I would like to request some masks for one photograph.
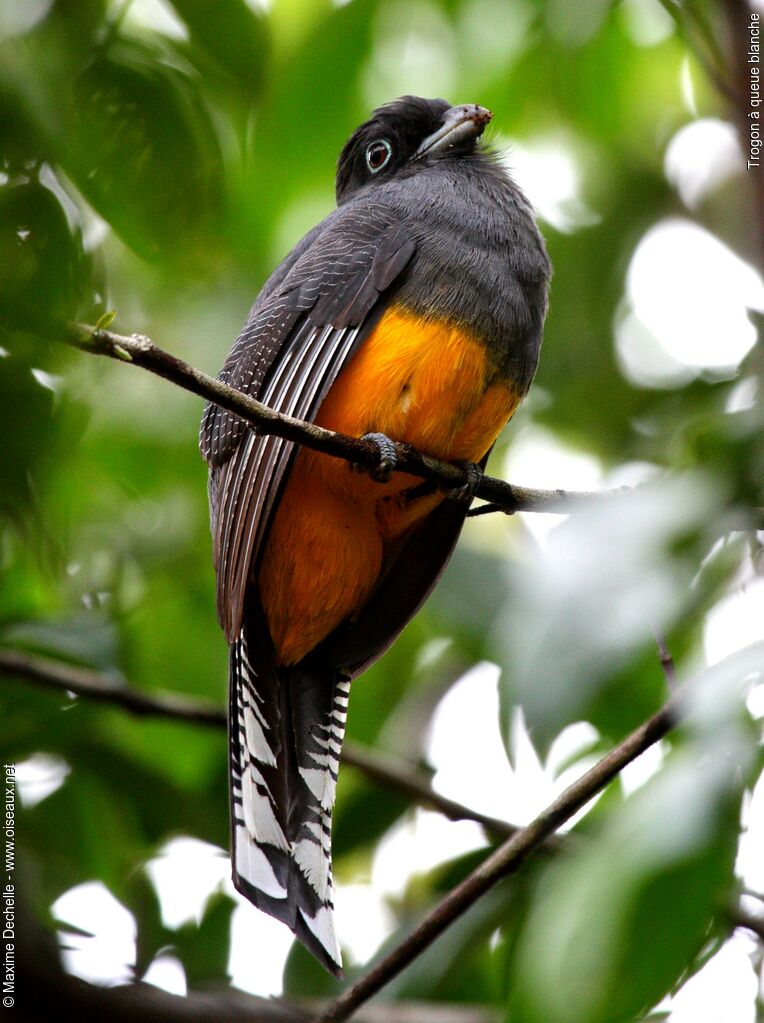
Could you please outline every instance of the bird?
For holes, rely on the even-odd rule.
[[[337,158],[335,208],[297,244],[265,282],[218,378],[282,413],[372,441],[379,455],[376,469],[366,474],[344,461],[254,430],[235,414],[211,403],[204,409],[199,446],[209,468],[208,489],[219,620],[229,646],[229,758],[232,870],[235,887],[257,907],[284,923],[329,972],[341,977],[343,964],[334,920],[330,825],[352,681],[385,652],[427,598],[449,560],[492,446],[530,387],[539,358],[552,267],[530,203],[482,135],[493,114],[477,104],[451,105],[447,100],[404,96],[383,105],[352,133]],[[407,443],[429,455],[464,466],[468,483],[451,493],[395,469],[395,441]]]

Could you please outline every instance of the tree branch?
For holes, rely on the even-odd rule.
[[[675,696],[652,718],[623,741],[570,787],[527,827],[518,830],[503,822],[488,818],[437,794],[413,772],[390,768],[388,760],[347,743],[342,758],[384,784],[390,784],[451,817],[478,820],[496,833],[510,834],[506,841],[432,910],[415,931],[333,1003],[318,1019],[322,1023],[343,1021],[423,951],[459,916],[501,879],[516,871],[528,856],[551,838],[556,830],[619,773],[622,768],[668,732],[674,723],[679,696]],[[159,716],[179,721],[224,728],[225,713],[206,704],[169,694],[149,695],[114,682],[105,675],[16,650],[0,649],[0,673],[19,676],[46,686],[117,705],[134,714]]]
[[[374,443],[338,433],[275,411],[240,391],[207,375],[155,345],[150,339],[142,335],[126,336],[85,324],[71,324],[67,329],[66,342],[84,351],[131,363],[149,371],[238,415],[256,429],[258,433],[275,435],[317,451],[372,469],[378,465],[379,453]],[[475,495],[495,506],[490,510],[551,512],[568,511],[631,489],[627,487],[601,492],[578,492],[524,488],[485,475]],[[444,489],[458,488],[468,482],[464,468],[424,455],[406,443],[396,443],[397,461],[396,470],[429,481]]]
[[[194,700],[181,695],[156,691],[149,693],[123,684],[116,678],[82,667],[13,649],[0,648],[0,674],[22,677],[41,686],[71,693],[118,706],[134,715],[168,718],[176,721],[226,728],[226,711],[203,701]]]
[[[397,1002],[384,1002],[364,1007],[357,1023],[502,1023],[507,1018],[501,1009],[492,1007],[449,1003],[440,1003],[417,1001],[401,1001]]]
[[[375,994],[425,950],[459,917],[499,881],[516,872],[528,856],[540,847],[548,837],[609,783],[624,767],[670,731],[677,719],[679,701],[677,696],[670,699],[661,710],[615,747],[592,768],[570,786],[529,825],[519,830],[437,904],[412,933],[336,999],[316,1018],[315,1023],[340,1023],[350,1017],[358,1007]]]
[[[496,836],[508,840],[474,872],[435,907],[415,931],[326,1010],[315,1023],[341,1022],[407,965],[494,884],[519,869],[526,858],[541,847],[561,848],[570,841],[553,833],[629,763],[666,734],[675,723],[681,690],[656,714],[565,791],[560,797],[526,828],[519,829],[506,822],[482,814],[435,792],[423,774],[385,755],[346,740],[341,759],[383,785],[389,785],[422,804],[429,805],[451,819],[475,820]],[[120,684],[107,675],[17,650],[0,648],[0,674],[22,677],[36,684],[118,706],[134,715],[162,717],[184,723],[225,728],[225,712],[207,703],[168,693],[148,693]],[[750,929],[764,940],[764,921],[741,907],[729,914],[732,926]],[[395,1018],[408,1019],[405,1013]]]
[[[226,727],[226,712],[212,705],[176,694],[157,692],[148,693],[134,687],[124,685],[107,675],[58,661],[16,650],[0,648],[0,675],[21,677],[38,685],[118,706],[134,715],[159,717],[197,725],[212,726],[223,731]],[[505,821],[482,814],[433,790],[425,773],[392,757],[346,739],[341,755],[342,761],[360,771],[377,783],[398,790],[416,802],[431,807],[453,820],[475,820],[495,837],[505,838],[515,833],[518,829]]]
[[[715,38],[711,26],[706,24],[696,7],[681,4],[676,0],[659,0],[660,4],[676,24],[679,33],[688,48],[693,54],[703,70],[721,94],[731,102],[736,104],[738,97],[735,88],[727,79],[722,50]]]
[[[308,1023],[311,1015],[306,1010],[280,1001],[253,996],[230,990],[219,992],[191,992],[188,997],[176,996],[144,982],[108,987],[90,984],[68,973],[63,969],[55,934],[41,925],[32,907],[34,900],[27,893],[33,892],[32,877],[19,868],[16,889],[16,931],[15,946],[16,986],[14,1011],[10,1016],[23,1020],[107,1020],[111,1023],[143,1023],[160,1020],[164,1023],[257,1023]],[[406,1018],[401,1016],[400,1023],[407,1023]]]
[[[179,996],[141,982],[110,987],[93,985],[66,973],[62,968],[54,934],[42,927],[33,915],[24,893],[29,890],[29,880],[24,876],[17,887],[16,946],[17,989],[15,1009],[19,1019],[84,1019],[107,1020],[111,1023],[150,1023],[159,1019],[164,1023],[272,1023],[308,1023],[317,1010],[315,1001],[294,1006],[281,999],[268,999],[233,990],[195,991]],[[499,1023],[504,1015],[491,1006],[451,1005],[411,1002],[400,1002],[365,1008],[358,1023]]]

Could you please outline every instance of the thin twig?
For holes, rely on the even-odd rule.
[[[460,916],[498,882],[518,870],[527,857],[541,846],[549,836],[608,784],[624,767],[670,731],[677,719],[678,697],[674,695],[661,710],[614,748],[592,768],[570,786],[528,826],[520,830],[484,860],[482,864],[442,899],[412,933],[334,1001],[316,1018],[315,1023],[340,1023],[350,1017],[358,1007],[375,994],[425,950]]]
[[[660,4],[676,24],[679,33],[707,76],[713,83],[721,95],[733,103],[738,102],[738,96],[733,86],[727,81],[722,52],[707,24],[693,11],[686,5],[681,5],[675,0],[659,0]],[[703,51],[705,46],[709,52]],[[693,12],[696,16],[693,20]]]
[[[627,764],[670,730],[679,696],[675,697],[655,716],[610,753],[569,789],[529,826],[520,830],[504,821],[489,817],[433,791],[427,780],[419,772],[380,753],[346,740],[341,759],[384,786],[388,785],[454,819],[473,819],[498,836],[510,838],[427,918],[412,936],[358,983],[363,986],[353,997],[356,1006],[375,992],[443,931],[467,906],[501,878],[517,870],[526,857],[543,845],[556,849],[569,844],[570,836],[562,838],[553,832]],[[160,717],[184,723],[225,728],[225,713],[212,705],[175,694],[142,692],[97,672],[17,650],[0,648],[0,674],[22,677],[46,687],[115,705],[135,715]],[[731,913],[731,926],[748,928],[762,937],[760,917],[742,908]],[[353,1009],[352,1004],[344,1015],[324,1015],[320,1020],[345,1020]],[[413,940],[418,949],[400,962],[401,953]],[[394,970],[380,977],[380,972],[392,958]],[[348,1000],[355,988],[351,988],[341,998]],[[337,1012],[336,1002],[328,1011]]]
[[[459,1003],[438,1003],[419,1001],[404,1001],[402,1002],[385,1002],[364,1007],[363,1011],[358,1023],[501,1023],[507,1018],[501,1008],[488,1005],[471,1005]]]
[[[676,688],[677,680],[677,676],[675,664],[672,656],[666,644],[662,631],[655,625],[653,629],[658,649],[659,658],[669,691],[673,692]]]
[[[482,813],[436,792],[431,786],[425,775],[414,767],[394,757],[346,740],[341,755],[343,761],[352,765],[377,783],[393,787],[416,802],[430,806],[452,820],[473,820],[480,824],[493,836],[502,839],[517,833],[517,827],[505,821]]]
[[[206,702],[166,692],[145,692],[133,686],[126,685],[107,675],[63,662],[13,649],[0,648],[0,674],[21,677],[40,685],[117,706],[134,715],[160,717],[175,721],[226,729],[226,712]],[[475,820],[497,838],[505,838],[514,834],[518,829],[507,822],[476,811],[433,790],[424,773],[392,757],[346,739],[342,752],[342,762],[355,768],[377,783],[398,790],[416,802],[431,807],[453,820]]]
[[[338,433],[275,411],[260,402],[220,381],[209,376],[160,348],[144,335],[126,336],[85,324],[71,324],[67,329],[66,342],[82,350],[139,366],[238,415],[260,433],[278,436],[320,452],[372,469],[379,464],[379,451],[373,443]],[[580,492],[526,488],[486,476],[481,481],[475,495],[504,511],[569,511],[631,490],[627,487],[601,492]],[[396,470],[429,481],[449,491],[469,482],[464,468],[422,454],[408,444],[398,442]]]
[[[34,1020],[82,1019],[107,1020],[111,1023],[222,1023],[309,1023],[321,1003],[313,999],[291,1004],[284,999],[265,998],[230,989],[189,991],[185,996],[175,995],[141,981],[108,988],[86,982],[63,971],[55,935],[43,927],[32,910],[25,892],[33,890],[30,879],[24,874],[16,891],[16,937],[14,943],[16,978],[15,1019]],[[395,1003],[365,1007],[359,1018],[359,1023],[500,1023],[504,1016],[499,1007],[494,1005],[444,1004],[402,1001]]]
[[[134,715],[168,718],[176,721],[226,728],[226,712],[205,702],[170,693],[154,691],[150,694],[139,689],[125,685],[116,678],[86,668],[8,648],[0,648],[0,674],[22,677],[45,687],[61,690],[118,706]]]

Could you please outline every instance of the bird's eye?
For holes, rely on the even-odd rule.
[[[367,147],[366,154],[366,162],[370,172],[375,174],[382,170],[388,163],[392,156],[392,147],[388,140],[382,139],[372,143]]]

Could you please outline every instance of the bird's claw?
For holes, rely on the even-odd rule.
[[[373,432],[362,435],[361,440],[368,441],[375,445],[379,454],[379,460],[377,465],[371,469],[356,464],[352,467],[358,472],[367,472],[374,481],[381,483],[387,483],[390,479],[398,461],[396,445],[386,434]]]
[[[476,463],[467,461],[458,460],[453,463],[463,469],[467,477],[466,483],[446,491],[446,498],[452,500],[468,504],[474,497],[483,479],[484,472],[480,465]]]

